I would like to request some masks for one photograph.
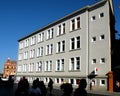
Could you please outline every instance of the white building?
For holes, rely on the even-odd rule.
[[[112,29],[114,24],[112,24],[114,20],[110,18],[114,17],[113,15],[113,11],[112,2],[109,0],[103,0],[91,6],[87,6],[76,11],[50,24],[45,26],[42,28],[18,40],[19,46],[18,51],[18,55],[17,70],[16,79],[19,80],[22,76],[26,76],[31,83],[34,79],[39,78],[45,82],[46,83],[48,83],[50,77],[54,80],[54,84],[59,85],[64,82],[68,82],[73,84],[73,86],[76,86],[79,79],[84,78],[88,79],[88,83],[89,85],[89,80],[88,76],[93,73],[93,75],[97,75],[93,78],[95,80],[95,84],[96,88],[108,89],[107,88],[107,75],[106,75],[110,70],[111,72],[111,43],[113,34]]]

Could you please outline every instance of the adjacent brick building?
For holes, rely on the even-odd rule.
[[[16,68],[17,62],[15,61],[10,60],[10,58],[8,58],[4,66],[3,73],[3,77],[7,78],[12,75],[13,77],[16,73]]]

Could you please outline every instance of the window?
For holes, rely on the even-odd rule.
[[[40,42],[44,41],[44,32],[42,32],[38,34],[38,42]]]
[[[60,46],[60,42],[58,42],[57,45],[57,52],[60,52],[61,47]]]
[[[22,57],[22,55],[24,54],[20,53],[19,52],[18,60],[22,60],[23,55]]]
[[[38,72],[42,71],[42,61],[38,62],[36,64],[36,71]]]
[[[72,18],[70,25],[70,31],[73,31],[80,28],[80,17],[78,17],[73,19]]]
[[[23,70],[23,72],[27,72],[27,64],[23,64],[22,72]]]
[[[76,58],[71,58],[70,60],[69,67],[70,65],[69,69],[70,71],[79,70],[80,70],[80,57],[74,57]]]
[[[47,39],[52,39],[54,34],[54,29],[52,28],[48,30],[47,33]]]
[[[77,29],[80,28],[80,17],[78,17],[77,20]]]
[[[47,39],[50,39],[50,30],[48,30],[47,33]]]
[[[52,71],[52,61],[50,60],[48,61],[46,61],[45,64],[45,71]]]
[[[71,38],[70,43],[70,50],[77,49],[81,48],[80,47],[80,36],[79,36],[75,38]]]
[[[46,48],[46,55],[50,54],[49,53],[49,45],[47,45]]]
[[[100,86],[105,86],[106,84],[106,80],[102,79],[100,81]]]
[[[75,20],[73,18],[72,23],[72,30],[75,30]]]
[[[100,35],[100,40],[106,39],[105,38],[105,36],[104,35]]]
[[[104,17],[104,13],[100,13],[99,17],[101,18]]]
[[[36,43],[36,36],[32,36],[31,39],[31,45],[37,44]]]
[[[58,28],[58,35],[62,34],[61,33],[61,25],[59,25]]]
[[[80,48],[80,37],[76,37],[76,47],[77,49]]]
[[[96,64],[96,59],[92,59],[92,64]]]
[[[21,42],[19,44],[19,49],[20,49],[24,48],[24,44],[25,43]]]
[[[34,63],[30,63],[28,67],[29,72],[33,72],[34,70]]]
[[[101,58],[100,61],[101,64],[104,64],[105,62],[105,58]]]
[[[24,51],[24,56],[23,57],[24,59],[28,59],[28,51],[26,51],[25,53]]]
[[[65,51],[65,41],[62,41],[62,51]]]
[[[75,39],[73,38],[71,38],[71,49],[75,49]]]
[[[58,59],[56,62],[56,71],[64,71],[64,59]]]
[[[26,39],[24,42],[24,46],[27,47],[29,46],[29,39]]]
[[[71,58],[71,62],[70,60],[71,65],[70,68],[71,66],[70,70],[74,70],[74,58]]]
[[[57,80],[57,83],[59,83],[59,78],[55,79]]]
[[[41,47],[37,49],[37,58],[39,56],[43,56],[43,47]]]
[[[30,50],[30,58],[34,58],[35,56],[35,49],[31,49],[33,50]]]
[[[57,35],[60,35],[65,34],[65,23],[58,25],[58,30]]]
[[[23,71],[22,70],[22,66],[20,65],[18,65],[17,70],[19,72]]]
[[[63,23],[63,34],[65,34],[65,23]]]
[[[80,68],[80,58],[78,57],[76,57],[76,69],[79,70]]]
[[[92,37],[92,42],[96,41],[96,37]]]
[[[95,16],[92,16],[91,21],[93,21],[97,18]]]
[[[66,51],[65,50],[65,41],[64,40],[62,41],[57,43],[57,51],[56,49],[57,53],[62,52]]]
[[[74,84],[74,80],[72,79],[70,79],[70,83],[73,84]]]
[[[46,55],[54,54],[53,53],[53,44],[49,44],[51,45],[47,45],[46,48]]]

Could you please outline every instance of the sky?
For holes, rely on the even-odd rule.
[[[0,42],[0,72],[2,72],[7,59],[10,58],[10,60],[16,60],[17,62],[18,56],[18,40],[35,31],[38,30],[43,27],[50,23],[51,23],[79,9],[85,6],[93,4],[100,1],[101,0],[0,0]],[[120,32],[120,0],[113,0],[114,10],[115,17],[116,21],[115,27],[118,32]],[[118,38],[118,36],[115,37]]]

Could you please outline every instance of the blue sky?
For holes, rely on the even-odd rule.
[[[87,5],[91,5],[101,0],[0,0],[0,42],[1,40],[0,49],[0,72],[2,71],[5,63],[8,57],[12,60],[17,60],[18,52],[18,40],[23,37],[35,31],[48,24],[57,20],[62,17],[71,13]],[[115,16],[116,18],[116,30],[120,32],[120,26],[119,28],[120,22],[120,0],[113,0]]]

